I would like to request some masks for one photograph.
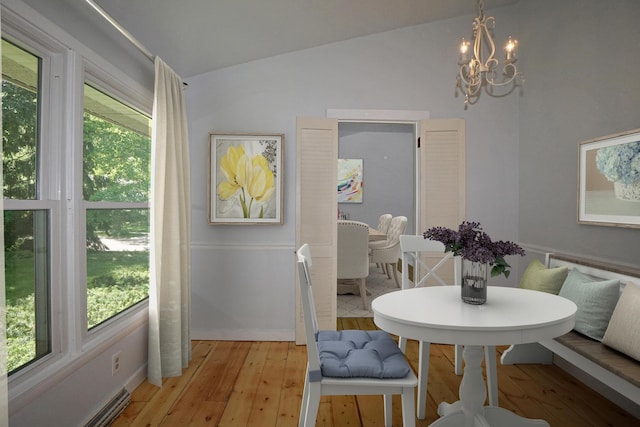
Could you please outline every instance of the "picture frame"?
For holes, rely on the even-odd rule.
[[[337,173],[337,203],[363,203],[363,159],[338,159]]]
[[[283,186],[284,170],[283,166],[284,134],[280,133],[209,133],[208,224],[256,225],[257,224],[283,224]]]
[[[578,223],[608,226],[640,228],[640,129],[636,129],[585,141],[579,144],[578,210]]]

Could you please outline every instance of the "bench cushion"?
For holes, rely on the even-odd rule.
[[[639,361],[640,361],[640,286],[633,283],[628,283],[625,287],[619,300],[615,308],[602,342],[607,345],[618,350]]]
[[[520,282],[520,288],[541,291],[551,293],[557,295],[563,283],[567,276],[568,270],[566,267],[546,268],[538,259],[534,259],[529,264],[524,273]]]
[[[598,341],[590,339],[579,333],[573,331],[554,339],[565,346],[595,363],[614,373],[634,385],[640,387],[640,363],[622,353],[610,348]]]
[[[404,378],[411,370],[405,357],[392,337],[384,331],[344,330],[342,331],[319,331],[317,343],[319,352],[322,375],[328,377],[352,378],[356,377],[377,378]]]
[[[560,290],[559,295],[573,301],[578,307],[575,319],[575,330],[589,337],[600,341],[603,337],[616,304],[620,295],[620,284],[618,280],[600,280],[585,274],[573,268],[568,274],[566,279]]]

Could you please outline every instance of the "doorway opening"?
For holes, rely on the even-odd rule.
[[[338,157],[342,159],[362,159],[362,201],[355,203],[338,203],[339,211],[344,218],[366,223],[373,227],[377,227],[380,215],[407,216],[407,227],[403,234],[416,234],[416,139],[417,127],[414,123],[378,122],[338,122]],[[337,317],[372,317],[370,307],[366,309],[362,306],[362,300],[357,292],[337,296]],[[379,295],[398,289],[392,275],[391,279],[372,263],[366,285],[370,293],[369,302]]]
[[[375,227],[380,215],[387,213],[397,216],[402,215],[408,217],[406,234],[415,234],[416,220],[415,216],[416,208],[416,124],[400,123],[369,123],[339,122],[338,127],[338,156],[342,159],[363,159],[363,193],[362,202],[354,203],[337,203],[341,213],[345,213],[348,219],[364,222]]]

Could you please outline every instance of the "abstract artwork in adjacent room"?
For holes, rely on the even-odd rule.
[[[338,159],[338,174],[337,179],[338,203],[363,203],[363,159]]]

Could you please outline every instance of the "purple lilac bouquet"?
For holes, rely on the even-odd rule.
[[[508,277],[510,273],[510,265],[505,261],[504,257],[508,255],[518,255],[525,256],[525,251],[518,245],[509,241],[499,241],[493,242],[487,233],[482,230],[479,222],[473,222],[463,221],[459,226],[457,231],[444,227],[432,227],[423,233],[424,238],[439,241],[445,245],[445,252],[452,252],[456,256],[460,256],[465,259],[474,262],[487,263],[492,266],[491,273],[492,277],[502,274]]]

